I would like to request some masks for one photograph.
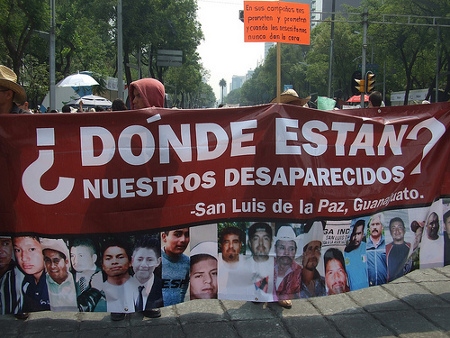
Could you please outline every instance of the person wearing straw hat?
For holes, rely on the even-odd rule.
[[[287,90],[281,93],[278,101],[277,98],[272,99],[271,103],[282,103],[300,106],[304,106],[306,107],[308,102],[310,101],[310,95],[306,98],[300,98],[297,93],[294,89],[287,89]]]
[[[319,296],[325,296],[326,294],[325,278],[321,276],[317,268],[320,261],[325,222],[320,221],[316,221],[311,224],[311,222],[307,223],[305,229],[310,229],[304,234],[303,241],[304,245],[302,259],[302,274],[301,293],[300,291],[301,298],[307,298]]]
[[[17,83],[17,75],[9,68],[3,65],[0,65],[0,114],[25,114],[30,113],[19,108],[16,103],[17,102],[22,103],[26,101],[26,96],[24,88]]]
[[[286,224],[280,226],[275,237],[275,253],[276,253],[274,269],[274,300],[278,301],[279,305],[285,308],[292,308],[292,299],[296,299],[300,298],[300,290],[302,269],[300,265],[294,261],[298,245],[298,239],[291,225]]]

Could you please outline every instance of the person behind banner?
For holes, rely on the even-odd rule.
[[[159,240],[153,236],[146,234],[135,239],[135,241],[131,264],[134,272],[133,278],[136,279],[138,286],[138,297],[135,303],[135,310],[143,313],[144,316],[150,318],[157,318],[161,316],[161,312],[159,308],[163,307],[162,282],[161,278],[155,274],[155,270],[161,263],[161,245]]]
[[[206,241],[198,243],[191,251],[190,260],[190,300],[199,299],[217,299],[218,293],[218,288],[217,275],[218,271],[217,252],[217,243],[215,242]]]
[[[390,220],[389,224],[389,228],[393,241],[386,245],[386,254],[388,274],[388,281],[391,281],[403,276],[404,274],[404,267],[408,258],[409,252],[410,252],[411,244],[405,241],[405,235],[406,231],[405,226],[403,220],[399,217],[395,217]]]
[[[445,229],[443,234],[444,240],[444,266],[450,265],[450,210],[449,210],[444,213],[443,218]]]
[[[50,310],[49,294],[44,271],[44,260],[40,238],[33,236],[20,236],[18,237],[13,237],[13,244],[16,261],[20,269],[25,275],[22,283],[21,290],[23,301],[21,309],[19,305],[18,313],[25,313]]]
[[[66,245],[62,239],[55,239],[43,238],[41,240],[42,250],[44,257],[44,261],[46,272],[46,279],[49,295],[50,305],[51,311],[78,311],[77,298],[75,285],[73,277],[69,272],[69,251]]]
[[[184,253],[190,242],[190,233],[189,228],[180,228],[180,229],[162,232],[161,235],[163,246],[161,253],[162,261],[162,278],[163,284],[162,289],[164,306],[174,305],[179,303],[184,302],[189,284],[189,279],[190,261],[188,256]]]
[[[356,290],[368,287],[369,286],[368,281],[367,258],[366,253],[366,245],[364,233],[365,227],[365,221],[362,219],[358,219],[354,224],[349,239],[349,244],[344,248],[345,268],[347,273],[350,290]]]
[[[348,283],[348,278],[347,273],[345,267],[344,257],[341,251],[335,248],[331,248],[326,251],[324,255],[325,275],[325,280],[327,288],[327,295],[333,295],[343,293],[350,291]]]
[[[219,237],[220,253],[218,263],[219,295],[219,299],[240,300],[246,292],[246,288],[250,280],[249,276],[244,273],[246,268],[244,259],[241,259],[241,250],[245,242],[245,233],[240,228],[233,226],[228,226],[222,230]]]
[[[164,107],[165,91],[164,85],[156,79],[152,78],[143,78],[130,83],[129,89],[129,93],[131,105],[131,109],[139,109],[151,107]]]
[[[303,249],[302,262],[301,287],[300,296],[302,298],[307,298],[321,296],[326,296],[326,291],[325,278],[321,276],[317,268],[320,261],[322,244],[324,233],[325,222],[320,221],[316,221],[311,224],[309,221],[304,228],[308,231],[304,234],[303,241],[304,245]]]
[[[369,286],[381,285],[387,283],[387,269],[385,245],[385,238],[383,233],[385,224],[384,220],[384,216],[381,212],[372,216],[369,223],[369,230],[370,234],[366,246],[367,261],[368,267]]]
[[[70,253],[70,257],[74,275],[77,295],[77,300],[80,313],[81,312],[106,312],[106,300],[103,293],[101,291],[103,287],[103,277],[101,268],[96,263],[98,258],[97,251],[97,247],[92,239],[88,238],[76,238],[71,244]]]
[[[270,250],[272,246],[273,235],[273,231],[270,225],[265,222],[258,222],[252,224],[248,229],[248,245],[251,252],[251,256],[247,258],[245,264],[246,268],[251,274],[250,286],[247,293],[249,300],[256,302],[273,302],[273,286],[274,281],[273,277],[274,271],[274,257],[269,256]]]
[[[439,234],[440,224],[438,214],[435,212],[431,212],[427,218],[422,236],[422,239],[420,253],[420,268],[430,268],[439,267],[443,266],[443,260],[444,242],[443,238]]]
[[[105,295],[107,306],[107,311],[111,313],[111,320],[116,321],[123,320],[126,314],[135,312],[135,301],[138,297],[138,284],[135,279],[131,278],[130,272],[131,266],[131,251],[130,247],[126,241],[115,238],[111,238],[103,245],[102,262],[102,269],[106,276],[106,280],[103,284],[103,291]]]
[[[17,103],[22,103],[26,101],[26,95],[25,91],[22,86],[17,83],[17,76],[14,71],[4,65],[0,65],[0,114],[30,114],[30,112],[22,109],[18,107]]]
[[[292,308],[292,299],[296,299],[300,298],[301,280],[302,268],[295,260],[295,258],[298,246],[298,239],[291,225],[282,225],[278,228],[275,240],[275,255],[276,253],[274,269],[274,300],[278,301],[279,305],[285,308]]]

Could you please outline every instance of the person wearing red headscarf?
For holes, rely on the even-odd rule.
[[[129,93],[131,105],[131,109],[138,109],[152,107],[164,107],[165,90],[164,86],[161,82],[156,79],[152,78],[142,78],[144,79],[137,80],[131,83],[129,87]]]

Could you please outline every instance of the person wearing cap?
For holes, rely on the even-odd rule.
[[[278,230],[275,239],[275,255],[276,253],[274,269],[274,300],[278,302],[280,306],[287,308],[292,308],[292,299],[296,299],[300,298],[301,277],[302,269],[300,265],[295,260],[298,244],[298,239],[291,225],[281,225]]]
[[[13,244],[16,262],[24,276],[21,288],[21,295],[23,298],[23,303],[19,304],[17,313],[19,314],[38,311],[43,311],[50,310],[50,305],[48,289],[46,281],[45,272],[44,261],[40,239],[39,237],[31,236],[19,236],[17,237],[13,237]]]
[[[294,105],[298,106],[307,107],[307,104],[310,100],[310,96],[306,98],[300,98],[297,93],[294,89],[287,89],[287,90],[281,93],[279,98],[275,97],[277,98],[272,99],[271,103],[282,103]]]
[[[41,238],[42,251],[44,256],[44,261],[46,272],[46,279],[49,293],[50,307],[52,311],[78,311],[77,298],[75,285],[73,277],[69,270],[70,265],[69,258],[69,251],[66,245],[62,239]]]
[[[335,248],[329,248],[324,255],[325,277],[325,281],[327,288],[327,295],[333,295],[348,292],[350,289],[348,283],[348,276],[345,267],[344,257],[342,253],[339,249]]]
[[[246,259],[246,265],[251,274],[251,284],[246,294],[250,296],[250,300],[254,302],[273,302],[273,291],[274,257],[269,256],[270,250],[272,246],[273,234],[272,226],[265,222],[255,222],[248,229],[248,245],[252,255]]]
[[[0,114],[26,114],[30,112],[19,108],[16,103],[22,103],[26,101],[26,96],[25,91],[22,86],[17,83],[17,75],[9,68],[3,65],[0,65]]]
[[[366,250],[366,246],[364,233],[365,227],[365,221],[362,219],[358,219],[353,225],[351,234],[350,234],[348,243],[344,250],[345,264],[346,271],[348,275],[350,291],[356,290],[368,287],[368,274]]]
[[[300,294],[301,298],[307,298],[327,295],[326,294],[325,278],[321,276],[317,268],[320,261],[325,222],[315,221],[311,225],[309,221],[304,228],[309,230],[303,235],[303,243],[304,243],[302,259],[302,272],[301,289]]]
[[[163,307],[162,282],[161,278],[155,274],[155,270],[161,263],[161,246],[160,241],[155,236],[147,235],[148,234],[135,238],[135,240],[131,263],[133,270],[133,278],[136,279],[138,287],[138,297],[135,303],[135,310],[138,312],[142,312],[145,317],[152,318],[157,318],[161,316],[161,312],[159,308]]]
[[[218,260],[219,298],[222,299],[237,300],[242,299],[242,295],[245,294],[249,279],[245,274],[246,271],[245,262],[241,257],[241,250],[245,242],[245,232],[236,226],[226,226],[220,233],[219,239],[220,253]]]
[[[191,265],[190,268],[190,300],[199,299],[217,299],[218,293],[218,284],[217,277],[218,273],[217,250],[217,243],[211,241],[199,242],[191,251],[190,258]]]

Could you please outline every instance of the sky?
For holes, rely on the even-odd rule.
[[[200,45],[197,50],[200,56],[203,67],[211,74],[208,83],[212,88],[219,102],[221,99],[221,88],[218,83],[222,78],[226,80],[228,92],[230,87],[232,75],[245,76],[249,70],[254,70],[263,59],[264,55],[264,43],[244,42],[244,23],[239,20],[239,10],[243,9],[243,0],[197,0],[198,5],[197,18],[201,25],[203,33],[205,38]]]

